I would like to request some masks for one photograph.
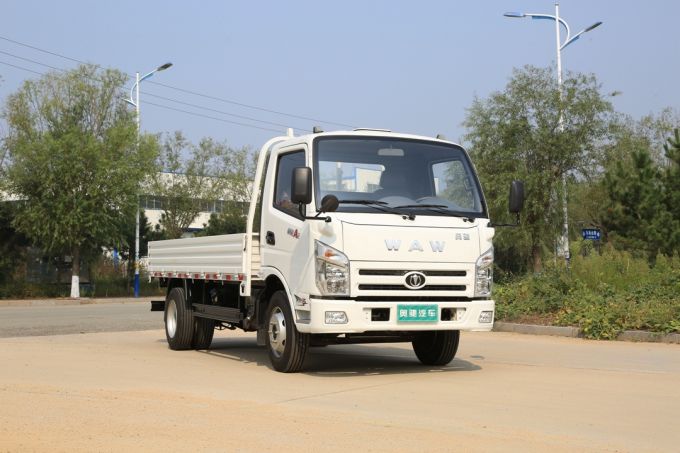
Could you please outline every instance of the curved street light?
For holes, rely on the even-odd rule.
[[[562,74],[561,51],[570,44],[579,39],[581,35],[594,29],[601,25],[604,22],[599,21],[580,31],[572,37],[570,28],[566,21],[559,16],[559,3],[555,3],[555,15],[537,13],[507,12],[503,15],[510,18],[519,18],[546,19],[555,21],[556,37],[556,47],[557,61],[556,59],[557,72],[558,90],[561,102],[563,96],[562,89]],[[567,181],[566,172],[562,174],[563,194],[563,223],[562,234],[560,244],[561,252],[565,259],[567,267],[569,267],[570,253],[569,248],[568,225],[567,190]],[[560,133],[564,130],[564,120],[561,108],[558,123],[558,129]],[[566,32],[566,39],[562,43],[560,35],[560,25],[562,25]]]
[[[136,81],[130,92],[130,99],[124,99],[128,104],[133,105],[136,109],[137,140],[137,144],[139,144],[140,129],[140,114],[139,91],[139,86],[141,82],[151,77],[156,73],[167,69],[172,66],[172,62],[167,62],[141,77],[139,72],[136,73]],[[135,298],[139,297],[140,290],[139,267],[140,231],[140,213],[139,198],[136,214],[135,250],[135,254],[134,267],[135,271],[134,278],[134,296]],[[134,101],[133,98],[133,93],[135,93]]]

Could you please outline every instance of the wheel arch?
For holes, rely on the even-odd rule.
[[[263,270],[265,286],[262,292],[258,298],[258,307],[259,313],[266,313],[268,304],[271,297],[276,291],[283,290],[286,294],[291,312],[294,313],[294,306],[292,293],[291,293],[285,278],[276,268],[267,268]],[[264,322],[264,315],[261,319],[261,322]]]
[[[292,309],[293,307],[292,303],[293,297],[290,288],[285,278],[281,272],[274,268],[268,268],[263,271],[265,283],[265,291],[268,299],[275,291],[280,290],[286,291],[285,292]]]

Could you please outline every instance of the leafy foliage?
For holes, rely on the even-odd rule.
[[[246,224],[248,207],[252,194],[252,186],[256,165],[255,157],[247,147],[236,150],[230,149],[226,155],[227,163],[227,171],[224,177],[227,183],[227,191],[231,199],[224,202],[222,212],[211,214],[209,222],[199,236],[207,236],[225,234],[242,233],[246,231]]]
[[[209,222],[196,236],[209,236],[225,234],[244,233],[246,230],[246,226],[248,205],[240,202],[226,201],[223,210],[219,213],[212,213],[210,217]]]
[[[14,275],[22,265],[25,259],[24,254],[24,249],[29,243],[28,238],[13,227],[11,223],[14,216],[15,205],[11,202],[2,202],[0,205],[0,284],[13,279]]]
[[[680,134],[676,128],[674,137],[670,139],[664,147],[668,165],[662,169],[653,159],[649,151],[643,148],[634,152],[630,160],[619,160],[605,175],[604,183],[609,197],[609,203],[605,225],[610,232],[610,239],[618,246],[628,250],[640,250],[645,252],[650,262],[654,262],[658,253],[671,256],[680,249],[680,184]]]
[[[526,276],[496,287],[497,316],[499,320],[518,321],[535,320],[561,325],[579,326],[586,338],[612,339],[625,330],[644,330],[667,333],[680,331],[680,259],[660,257],[654,267],[650,267],[646,260],[609,248],[602,255],[592,254],[586,257],[574,256],[570,275],[552,268],[541,274]]]
[[[136,218],[133,216],[125,222],[124,239],[119,243],[115,245],[122,261],[126,261],[130,264],[127,266],[128,278],[132,282],[135,270],[133,263],[135,250],[136,230]],[[140,210],[140,245],[139,249],[140,257],[148,256],[148,242],[167,239],[165,232],[157,225],[151,225],[143,210]]]
[[[492,217],[502,219],[506,214],[508,188],[512,179],[524,179],[527,197],[522,228],[499,231],[496,242],[497,255],[502,263],[506,251],[519,257],[519,262],[532,263],[535,272],[541,271],[543,250],[552,249],[561,226],[562,174],[587,174],[597,160],[598,142],[606,135],[611,105],[600,92],[600,86],[595,77],[570,73],[563,85],[564,96],[560,97],[557,85],[551,70],[528,66],[514,72],[504,91],[492,93],[487,100],[475,99],[469,110],[464,125],[469,129],[465,137],[481,178]],[[560,130],[560,115],[563,119],[564,131]],[[523,271],[524,267],[514,267],[514,271]]]
[[[163,200],[161,224],[168,238],[178,238],[185,232],[203,209],[200,203],[226,199],[237,200],[245,200],[249,197],[248,160],[248,149],[235,150],[223,143],[219,143],[207,138],[200,141],[198,145],[191,144],[179,131],[165,138],[157,162],[157,170],[147,190]]]
[[[675,128],[672,138],[669,138],[664,146],[665,156],[667,160],[667,164],[662,174],[662,178],[664,189],[664,199],[665,205],[672,219],[672,223],[669,227],[669,231],[668,240],[671,245],[673,251],[680,253],[680,129]]]

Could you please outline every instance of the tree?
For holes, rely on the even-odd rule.
[[[664,200],[667,208],[672,218],[672,222],[670,226],[669,239],[671,249],[671,253],[680,253],[680,129],[676,128],[673,132],[673,136],[667,139],[667,143],[664,144],[664,148],[667,164],[663,173],[664,195]]]
[[[202,202],[213,202],[224,197],[226,182],[222,176],[224,172],[224,157],[227,147],[208,138],[201,140],[197,146],[192,144],[178,131],[171,135],[166,136],[156,162],[156,171],[150,181],[148,190],[153,196],[161,198],[163,211],[160,222],[168,238],[180,238],[202,210]]]
[[[611,238],[616,246],[633,251],[644,251],[650,263],[654,263],[659,252],[671,257],[680,248],[680,132],[677,128],[673,137],[669,138],[663,147],[667,164],[663,167],[657,163],[658,152],[652,153],[644,147],[633,153],[632,159],[617,161],[615,165],[606,172],[604,180],[609,197],[605,225],[611,232]]]
[[[252,192],[252,186],[256,165],[256,156],[252,154],[248,148],[234,149],[229,148],[224,156],[226,172],[223,176],[226,183],[229,200],[224,201],[220,212],[211,214],[209,222],[199,235],[204,236],[245,232],[248,208]]]
[[[246,231],[246,225],[248,206],[244,203],[232,201],[225,201],[221,212],[211,214],[208,224],[205,224],[203,230],[196,235],[199,236],[211,236],[224,234],[243,233]]]
[[[3,283],[13,278],[17,270],[25,261],[24,253],[25,247],[29,245],[28,239],[22,234],[12,227],[12,220],[15,214],[15,203],[4,201],[0,203],[0,283]]]
[[[605,175],[605,184],[610,200],[606,213],[605,225],[610,233],[608,237],[620,247],[632,250],[645,250],[649,260],[653,262],[659,250],[664,245],[665,235],[663,225],[660,221],[664,209],[663,192],[660,170],[654,163],[648,150],[642,149],[634,153],[631,162],[623,161],[618,161],[613,169],[609,170]]]
[[[136,228],[136,218],[133,216],[125,222],[126,226],[123,239],[115,245],[118,250],[121,259],[128,262],[127,270],[130,278],[132,278],[135,270],[133,261],[135,252]],[[140,229],[139,233],[140,239],[140,243],[139,252],[142,257],[148,255],[148,242],[167,239],[165,232],[156,226],[151,225],[143,210],[140,213]]]
[[[238,216],[243,202],[249,201],[251,190],[250,186],[254,168],[252,156],[247,148],[232,149],[225,143],[219,143],[207,138],[202,139],[198,145],[193,145],[178,131],[174,135],[166,136],[157,163],[157,171],[149,187],[149,192],[162,200],[162,212],[160,223],[168,238],[178,238],[185,232],[202,211],[208,210],[215,202],[228,201],[218,204],[223,206],[224,218],[220,218],[221,214],[212,214],[211,221],[213,234],[223,234],[225,227],[231,231],[234,227],[226,227],[235,223],[239,224]]]
[[[643,116],[640,120],[633,122],[633,130],[635,135],[642,138],[648,142],[651,155],[654,162],[663,165],[669,163],[664,158],[663,150],[667,144],[668,138],[680,123],[680,112],[670,107],[666,107],[656,114],[651,114]]]
[[[79,279],[81,256],[86,252],[122,241],[125,224],[137,207],[140,182],[150,175],[156,150],[151,140],[144,136],[137,145],[134,114],[126,109],[120,94],[127,77],[117,70],[98,71],[94,65],[82,65],[72,71],[61,73],[50,73],[37,80],[26,81],[20,89],[8,98],[4,113],[9,128],[5,144],[8,154],[6,174],[7,190],[20,200],[13,225],[49,253],[68,253],[72,258],[72,274],[71,297],[79,297]]]
[[[550,69],[528,66],[514,71],[504,91],[492,93],[486,101],[476,98],[468,110],[464,125],[468,131],[465,137],[483,183],[492,218],[501,218],[506,215],[508,187],[512,179],[524,179],[527,197],[522,227],[515,229],[500,230],[495,248],[502,263],[505,250],[512,251],[514,261],[519,256],[522,261],[530,262],[535,272],[541,272],[543,249],[552,249],[561,228],[562,175],[566,174],[574,178],[587,173],[598,161],[599,142],[605,137],[612,107],[600,92],[600,86],[594,76],[569,73],[563,84],[563,96],[560,97],[554,76]],[[559,114],[563,115],[564,132],[559,131]]]

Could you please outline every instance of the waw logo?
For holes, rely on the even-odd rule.
[[[388,251],[399,251],[402,243],[402,240],[386,239],[385,242]],[[432,240],[428,242],[433,253],[434,252],[443,252],[445,247],[445,241],[438,241]],[[410,244],[408,250],[410,252],[414,251],[418,251],[423,252],[424,248],[420,241],[414,239]]]

